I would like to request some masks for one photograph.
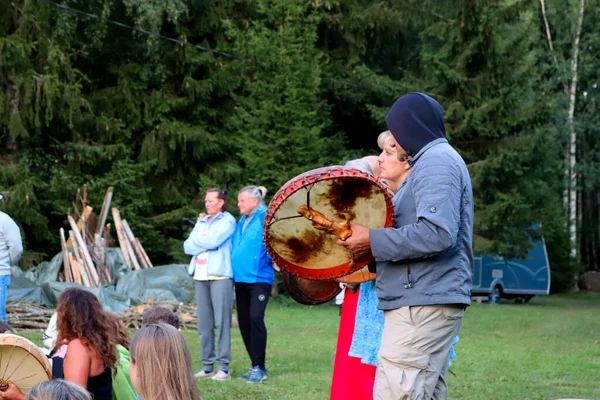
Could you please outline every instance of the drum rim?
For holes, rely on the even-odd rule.
[[[11,346],[18,347],[26,351],[35,358],[43,369],[47,376],[50,381],[52,378],[52,369],[50,363],[48,359],[33,342],[26,338],[15,334],[9,333],[0,334],[0,346]]]
[[[393,227],[394,215],[394,209],[392,201],[393,194],[391,194],[389,188],[383,184],[381,180],[369,173],[354,168],[336,167],[319,168],[308,171],[289,180],[278,190],[271,200],[267,208],[263,230],[263,235],[266,249],[274,261],[281,269],[305,279],[322,280],[336,279],[357,272],[372,260],[361,261],[357,263],[349,262],[324,269],[313,269],[300,266],[288,261],[279,255],[270,244],[269,235],[269,227],[275,214],[287,198],[309,185],[318,182],[345,177],[351,179],[365,179],[381,189],[386,203],[386,216],[383,228]],[[295,184],[304,180],[301,185]]]
[[[286,271],[282,271],[283,273],[283,281],[287,291],[290,296],[297,302],[304,305],[318,305],[326,303],[330,301],[336,297],[342,290],[338,282],[331,280],[326,280],[332,282],[332,288],[335,283],[336,289],[332,293],[325,297],[319,298],[311,296],[301,289],[299,284],[297,278],[303,278]],[[290,283],[287,283],[292,280],[296,281],[295,282],[293,290],[294,291],[290,290]]]
[[[368,271],[363,275],[359,278],[352,279],[353,276],[358,274],[364,267],[352,273],[334,279],[339,283],[352,284],[357,284],[364,283],[372,281],[376,279],[376,274]]]

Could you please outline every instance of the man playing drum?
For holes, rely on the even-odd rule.
[[[465,308],[469,305],[472,282],[471,269],[472,265],[473,199],[470,177],[464,161],[446,141],[442,107],[433,99],[421,93],[410,93],[399,98],[386,116],[386,123],[393,136],[392,142],[398,149],[399,158],[410,161],[411,171],[393,199],[395,214],[394,228],[371,229],[351,223],[352,237],[337,243],[352,251],[355,258],[371,252],[377,262],[377,291],[380,309],[384,310],[384,330],[379,354],[375,396],[377,400],[406,399],[447,399],[446,377],[448,370],[448,355],[454,338],[460,330]]]

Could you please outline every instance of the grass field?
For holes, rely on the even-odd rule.
[[[458,356],[452,369],[457,376],[449,375],[450,399],[556,399],[565,398],[600,399],[600,296],[579,295],[540,297],[535,298],[527,305],[502,304],[498,306],[475,304],[467,310],[459,343],[456,348]],[[280,296],[268,305],[266,321],[269,333],[267,364],[269,379],[262,384],[254,385],[235,379],[227,382],[201,381],[199,384],[204,400],[231,399],[292,399],[315,400],[328,399],[339,319],[337,306],[327,305],[314,307],[302,306]],[[232,338],[233,374],[240,375],[250,366],[238,329],[234,329]],[[184,331],[185,336],[191,349],[195,371],[201,368],[198,337],[194,331]],[[39,343],[41,334],[27,331],[26,336]]]

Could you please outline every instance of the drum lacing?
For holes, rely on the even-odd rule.
[[[303,189],[307,190],[307,199],[306,204],[309,211],[311,209],[310,204],[310,192],[315,184],[318,182],[323,174],[320,174],[316,176],[315,181],[310,184],[307,182],[306,177],[302,178],[304,179],[303,183],[304,183]],[[292,216],[280,218],[273,216],[273,221],[268,225],[269,227],[276,222],[297,218],[303,218],[303,216],[301,215],[294,215],[296,216]]]

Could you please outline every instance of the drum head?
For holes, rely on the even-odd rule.
[[[281,269],[299,277],[310,279],[334,279],[357,271],[373,259],[354,260],[350,251],[336,244],[337,237],[324,231],[316,229],[309,220],[299,215],[297,210],[303,204],[338,222],[349,220],[350,224],[354,223],[373,228],[390,227],[393,222],[393,209],[389,189],[368,173],[353,169],[338,167],[329,167],[310,171],[291,180],[278,191],[269,205],[265,221],[265,241],[268,251]]]
[[[41,382],[50,380],[52,376],[50,363],[46,356],[39,350],[37,346],[30,341],[22,337],[11,334],[0,334],[0,384],[10,381],[17,385],[22,392],[26,393],[35,385]]]
[[[282,271],[284,285],[289,295],[296,301],[301,304],[308,305],[317,305],[325,303],[335,298],[342,290],[340,287],[338,282],[330,280],[310,280],[295,276],[287,272]]]

